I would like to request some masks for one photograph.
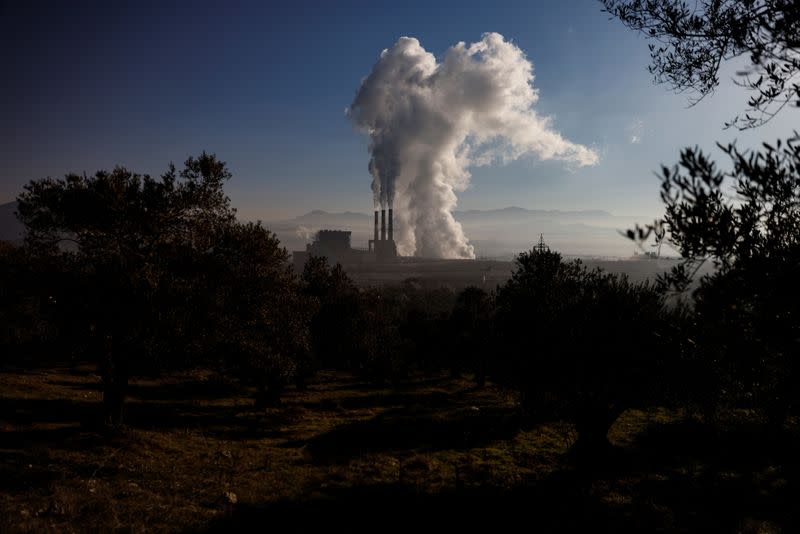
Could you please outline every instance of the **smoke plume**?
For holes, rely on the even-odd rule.
[[[550,118],[538,116],[533,108],[538,99],[538,92],[533,86],[533,67],[520,48],[496,33],[485,33],[480,41],[469,45],[460,42],[449,49],[440,63],[415,38],[401,37],[392,48],[383,51],[368,77],[364,79],[347,114],[358,128],[369,134],[371,159],[369,164],[376,207],[395,207],[395,236],[400,254],[448,258],[473,258],[474,250],[452,213],[457,203],[456,192],[462,191],[469,185],[470,167],[514,160],[525,154],[532,154],[543,160],[556,159],[577,167],[597,164],[598,156],[594,150],[568,141],[552,128]]]

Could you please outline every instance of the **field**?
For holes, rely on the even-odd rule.
[[[521,528],[548,531],[688,531],[779,532],[797,529],[797,428],[791,428],[781,442],[771,442],[742,423],[711,431],[694,416],[661,409],[626,412],[610,432],[614,453],[599,467],[576,466],[567,451],[574,436],[569,424],[535,422],[518,411],[515,398],[491,386],[477,390],[466,377],[420,376],[392,386],[373,386],[344,375],[325,373],[316,378],[305,392],[287,391],[281,406],[260,412],[253,408],[250,393],[208,371],[133,381],[124,429],[112,432],[97,426],[100,396],[99,383],[90,366],[0,373],[0,531],[230,531],[237,528],[297,532],[322,530],[374,532],[423,530],[504,532]]]

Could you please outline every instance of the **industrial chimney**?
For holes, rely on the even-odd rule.
[[[382,208],[381,213],[381,235],[380,237],[381,241],[387,240],[386,239],[386,210]]]
[[[378,242],[379,232],[379,214],[377,208],[374,212],[374,242]]]
[[[388,240],[391,241],[393,240],[393,209],[389,207],[388,214]]]

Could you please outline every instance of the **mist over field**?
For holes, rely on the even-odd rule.
[[[549,247],[566,256],[625,259],[644,252],[635,243],[620,234],[635,225],[649,222],[645,216],[618,216],[602,210],[569,211],[528,209],[517,207],[507,207],[499,209],[454,211],[454,217],[462,226],[469,236],[478,258],[505,260],[511,261],[520,252],[530,250],[542,234]],[[317,231],[324,229],[352,231],[351,243],[354,248],[366,248],[368,240],[372,238],[373,219],[371,214],[355,212],[330,212],[323,210],[315,210],[290,219],[270,220],[269,215],[265,216],[265,226],[276,234],[287,251],[305,250],[305,246],[312,241]],[[15,215],[16,201],[0,205],[0,239],[19,242],[23,238],[24,228]],[[672,249],[664,247],[662,256],[676,255]]]
[[[511,260],[519,253],[530,249],[538,241],[541,234],[552,249],[569,256],[592,257],[628,258],[642,252],[632,241],[619,234],[636,225],[648,222],[647,217],[617,216],[603,210],[569,211],[528,209],[517,207],[507,207],[501,209],[454,211],[454,220],[460,223],[474,248],[476,257],[506,260]],[[352,230],[352,246],[356,248],[366,248],[367,240],[372,237],[373,220],[370,214],[353,212],[333,213],[322,210],[316,210],[288,220],[267,222],[267,226],[276,233],[288,250],[304,250],[305,244],[311,241],[316,231],[324,229]]]

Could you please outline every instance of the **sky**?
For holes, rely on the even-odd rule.
[[[656,169],[677,162],[681,148],[698,145],[723,158],[714,143],[735,140],[744,148],[789,135],[797,128],[800,111],[788,110],[764,127],[748,132],[723,130],[724,122],[743,110],[747,95],[729,82],[736,66],[728,66],[718,93],[689,108],[686,96],[652,84],[646,40],[608,17],[595,0],[503,2],[177,2],[20,2],[0,3],[0,60],[4,66],[0,95],[0,203],[12,201],[29,180],[122,167],[158,176],[169,165],[206,150],[226,161],[234,176],[226,188],[242,219],[279,220],[314,210],[367,212],[372,209],[367,138],[355,128],[344,113],[381,53],[403,36],[412,36],[439,59],[457,42],[476,43],[485,32],[498,32],[524,51],[534,67],[534,85],[540,93],[535,112],[552,119],[552,127],[570,141],[594,148],[600,155],[599,164],[576,169],[557,161],[540,161],[533,155],[511,162],[472,169],[471,186],[458,195],[458,209],[491,209],[509,206],[569,210],[600,209],[620,215],[641,215],[645,221],[661,214]]]

